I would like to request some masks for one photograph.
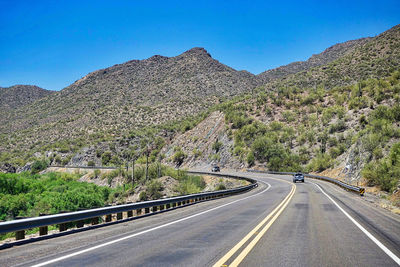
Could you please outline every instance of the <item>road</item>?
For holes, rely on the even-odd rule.
[[[400,217],[374,206],[353,193],[347,192],[336,186],[319,180],[307,179],[305,183],[291,184],[291,177],[263,174],[247,173],[246,175],[259,181],[259,187],[247,193],[205,202],[146,217],[131,221],[5,249],[0,252],[0,266],[187,266],[376,266],[398,266],[395,261],[400,255]]]

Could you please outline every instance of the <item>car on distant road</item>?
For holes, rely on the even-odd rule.
[[[304,175],[301,173],[297,173],[293,175],[293,182],[296,183],[298,181],[300,181],[304,183]]]
[[[212,168],[212,172],[220,172],[220,167],[218,166],[213,166]]]

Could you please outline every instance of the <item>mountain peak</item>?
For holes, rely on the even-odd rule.
[[[195,47],[183,53],[183,55],[198,56],[206,56],[211,57],[211,56],[207,51],[207,50],[201,47]]]

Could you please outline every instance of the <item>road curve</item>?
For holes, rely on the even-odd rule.
[[[163,213],[127,222],[14,247],[0,251],[0,266],[34,266],[105,266],[211,266],[224,260],[223,265],[260,266],[397,266],[396,262],[375,243],[342,212],[345,211],[378,240],[396,257],[400,257],[400,216],[393,215],[362,200],[359,196],[342,190],[331,184],[307,178],[305,183],[297,183],[294,188],[288,176],[247,173],[246,176],[258,179],[260,183],[259,187],[247,193],[197,204]],[[239,248],[229,255],[235,246]],[[333,199],[327,197],[322,190]],[[338,203],[338,208],[332,201]]]

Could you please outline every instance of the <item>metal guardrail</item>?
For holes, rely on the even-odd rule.
[[[339,186],[347,190],[349,190],[357,193],[363,196],[365,192],[365,188],[360,187],[351,185],[330,177],[314,175],[310,174],[302,174],[306,177],[322,180],[330,182]],[[269,171],[265,171],[253,170],[249,169],[246,171],[252,172],[265,173],[283,175],[293,175],[296,173],[294,172],[281,172]]]
[[[109,166],[111,167],[95,166],[68,166],[54,165],[56,166],[51,165],[47,167],[50,168],[66,168],[83,169],[98,169],[113,170],[117,169],[117,167]]]
[[[117,220],[123,219],[123,212],[127,212],[127,217],[133,217],[133,213],[136,209],[136,216],[141,216],[144,208],[144,214],[170,209],[181,206],[192,204],[196,202],[203,201],[247,191],[257,187],[257,181],[252,179],[236,175],[220,174],[204,172],[197,172],[193,171],[187,173],[202,175],[211,175],[215,176],[247,180],[252,184],[231,189],[200,193],[175,197],[157,200],[140,202],[92,209],[64,213],[9,221],[4,222],[0,222],[0,233],[16,232],[16,240],[20,240],[25,238],[25,230],[39,227],[39,231],[40,235],[47,235],[49,225],[59,225],[59,232],[67,230],[67,223],[76,222],[78,228],[84,227],[84,220],[92,219],[92,225],[98,224],[100,217],[105,216],[104,222],[112,222],[111,214],[116,214]]]

